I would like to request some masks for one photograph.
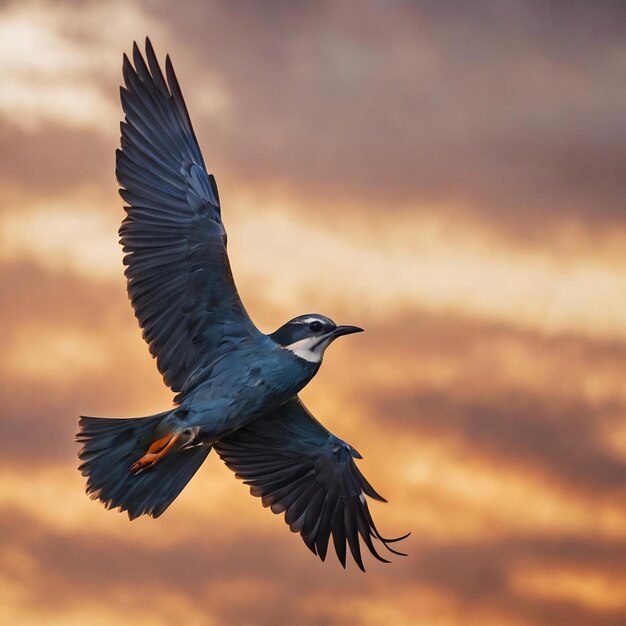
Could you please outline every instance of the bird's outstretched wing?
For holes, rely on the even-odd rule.
[[[358,567],[364,571],[359,538],[377,559],[387,562],[376,550],[373,539],[378,540],[392,553],[403,555],[387,545],[408,536],[385,540],[377,530],[366,502],[365,495],[381,501],[385,501],[372,487],[358,469],[354,459],[362,458],[355,449],[331,433],[314,418],[298,398],[295,397],[272,413],[260,418],[218,442],[214,447],[226,465],[250,486],[252,495],[261,497],[263,505],[278,514],[285,512],[285,519],[291,530],[300,533],[306,545],[324,561],[331,533],[338,558],[344,568],[346,561],[346,542]]]
[[[116,152],[116,173],[128,214],[120,229],[130,299],[146,340],[167,385],[179,393],[189,386],[207,360],[213,360],[243,337],[259,332],[249,318],[236,290],[226,250],[226,233],[222,223],[217,189],[214,178],[207,172],[171,62],[167,56],[164,77],[151,44],[147,39],[145,61],[135,43],[133,50],[133,65],[124,54],[123,71],[125,87],[121,87],[121,100],[126,119],[121,124],[121,149]]]

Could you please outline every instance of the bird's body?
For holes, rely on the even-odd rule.
[[[121,99],[126,118],[122,125],[121,150],[117,151],[117,174],[127,215],[120,229],[130,299],[145,338],[167,385],[175,392],[175,407],[158,415],[126,419],[81,417],[77,440],[83,443],[80,469],[87,478],[87,492],[109,507],[127,511],[131,519],[143,514],[159,517],[170,505],[213,449],[275,513],[283,513],[292,530],[300,533],[307,546],[324,560],[331,535],[339,558],[345,566],[346,543],[358,565],[363,569],[359,536],[373,555],[381,560],[371,539],[376,538],[391,552],[395,552],[374,526],[364,495],[382,500],[361,474],[353,460],[361,457],[351,446],[331,434],[306,409],[296,394],[316,375],[326,348],[338,337],[363,330],[354,326],[338,326],[326,316],[315,314],[300,315],[267,336],[257,329],[250,319],[238,295],[230,269],[217,185],[205,166],[180,89],[168,57],[164,76],[148,39],[145,60],[135,44],[133,51],[134,66],[124,57]]]
[[[241,340],[236,349],[211,362],[203,371],[202,380],[182,398],[178,412],[177,427],[182,429],[189,428],[195,431],[194,441],[211,443],[241,428],[253,420],[283,404],[301,390],[314,376],[319,368],[319,363],[313,363],[300,358],[276,343],[266,335],[261,334]]]

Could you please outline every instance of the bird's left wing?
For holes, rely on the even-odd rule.
[[[362,458],[355,449],[331,433],[314,418],[298,398],[294,398],[271,413],[258,419],[218,442],[214,447],[226,465],[250,486],[252,495],[261,497],[263,505],[278,514],[285,512],[285,520],[293,532],[299,532],[310,550],[324,561],[331,533],[338,558],[345,568],[346,558],[346,542],[358,567],[364,571],[359,538],[377,559],[388,562],[377,553],[373,540],[379,540],[390,552],[403,555],[387,545],[408,535],[391,540],[383,538],[376,528],[367,504],[366,495],[380,501],[385,501],[373,488],[358,469],[354,459]]]
[[[203,365],[230,349],[243,337],[259,332],[247,315],[234,283],[226,250],[226,234],[221,218],[217,188],[213,176],[208,174],[191,123],[184,100],[169,57],[163,75],[151,44],[147,39],[145,60],[135,44],[133,50],[133,63],[124,55],[123,72],[125,86],[121,88],[121,99],[126,119],[121,125],[121,149],[116,152],[116,171],[128,215],[120,228],[121,242],[124,247],[129,296],[146,340],[166,383],[175,391],[184,391],[198,378]]]

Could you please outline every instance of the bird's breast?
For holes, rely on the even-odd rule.
[[[314,376],[318,367],[314,364],[294,358],[286,351],[279,349],[247,355],[247,358],[226,358],[221,361],[218,368],[213,369],[211,377],[196,387],[192,393],[187,396],[181,404],[189,413],[187,420],[192,425],[201,425],[207,436],[216,437],[238,429],[253,420],[281,405],[298,393]]]

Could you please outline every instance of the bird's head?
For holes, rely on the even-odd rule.
[[[339,326],[329,318],[318,314],[307,314],[296,317],[285,324],[269,336],[274,341],[304,360],[315,363],[321,362],[325,350],[337,337],[363,331],[361,327],[343,325]]]

